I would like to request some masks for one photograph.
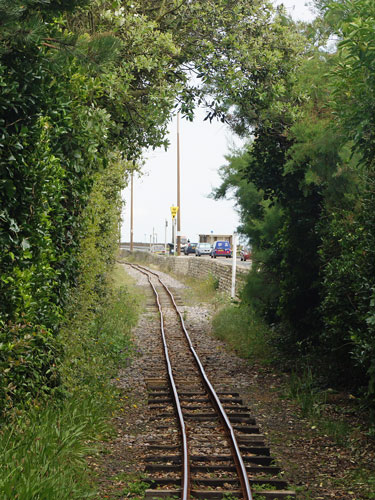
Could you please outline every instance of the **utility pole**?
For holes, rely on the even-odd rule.
[[[131,215],[130,234],[130,251],[133,252],[133,193],[133,170],[131,173]]]
[[[178,111],[177,116],[177,205],[178,209],[177,216],[177,255],[180,256],[181,250],[181,221],[180,217],[181,213],[180,187],[180,114]]]

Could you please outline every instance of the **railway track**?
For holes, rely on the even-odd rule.
[[[156,340],[153,368],[154,377],[147,381],[149,398],[148,404],[155,437],[148,447],[148,455],[146,459],[146,482],[150,485],[145,494],[145,499],[178,498],[185,500],[192,498],[214,500],[237,498],[249,500],[295,499],[295,493],[287,488],[286,482],[280,478],[280,468],[276,466],[262,435],[248,409],[243,403],[238,393],[222,390],[215,392],[186,330],[183,317],[176,303],[178,301],[156,273],[140,265],[128,264],[147,278],[154,297],[153,310],[157,312],[160,319],[160,338]]]

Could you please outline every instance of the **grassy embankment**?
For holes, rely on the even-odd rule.
[[[94,453],[97,441],[111,435],[110,419],[118,404],[117,391],[111,383],[120,366],[124,366],[132,355],[131,328],[136,323],[141,300],[133,288],[126,274],[119,265],[114,272],[105,300],[93,310],[77,306],[77,301],[70,306],[70,317],[61,334],[65,354],[61,368],[64,397],[46,404],[34,402],[33,406],[15,411],[2,424],[0,435],[0,488],[2,500],[34,500],[38,499],[73,500],[93,497],[95,489],[86,461],[88,455]]]

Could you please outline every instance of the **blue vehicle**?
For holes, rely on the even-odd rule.
[[[213,246],[211,252],[211,258],[215,258],[221,256],[228,258],[232,258],[232,253],[230,243],[227,241],[216,241]]]
[[[190,242],[185,246],[184,251],[185,255],[192,253],[196,254],[195,253],[197,245],[197,243],[190,243]]]

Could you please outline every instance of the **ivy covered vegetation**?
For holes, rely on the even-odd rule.
[[[267,98],[257,117],[251,117],[247,124],[254,131],[245,147],[227,156],[227,164],[221,168],[222,184],[212,195],[217,198],[232,195],[237,202],[241,220],[240,232],[248,237],[253,249],[253,267],[243,295],[244,301],[266,320],[271,327],[269,339],[284,359],[293,360],[299,368],[313,370],[323,386],[350,389],[373,409],[375,397],[375,277],[374,118],[374,88],[375,68],[373,27],[375,19],[375,4],[369,0],[316,0],[317,19],[311,25],[299,24],[299,33],[304,39],[304,52],[288,56],[296,62],[280,75],[279,83],[287,86],[288,91],[274,99]],[[234,126],[245,135],[243,114],[240,108],[234,118]]]

